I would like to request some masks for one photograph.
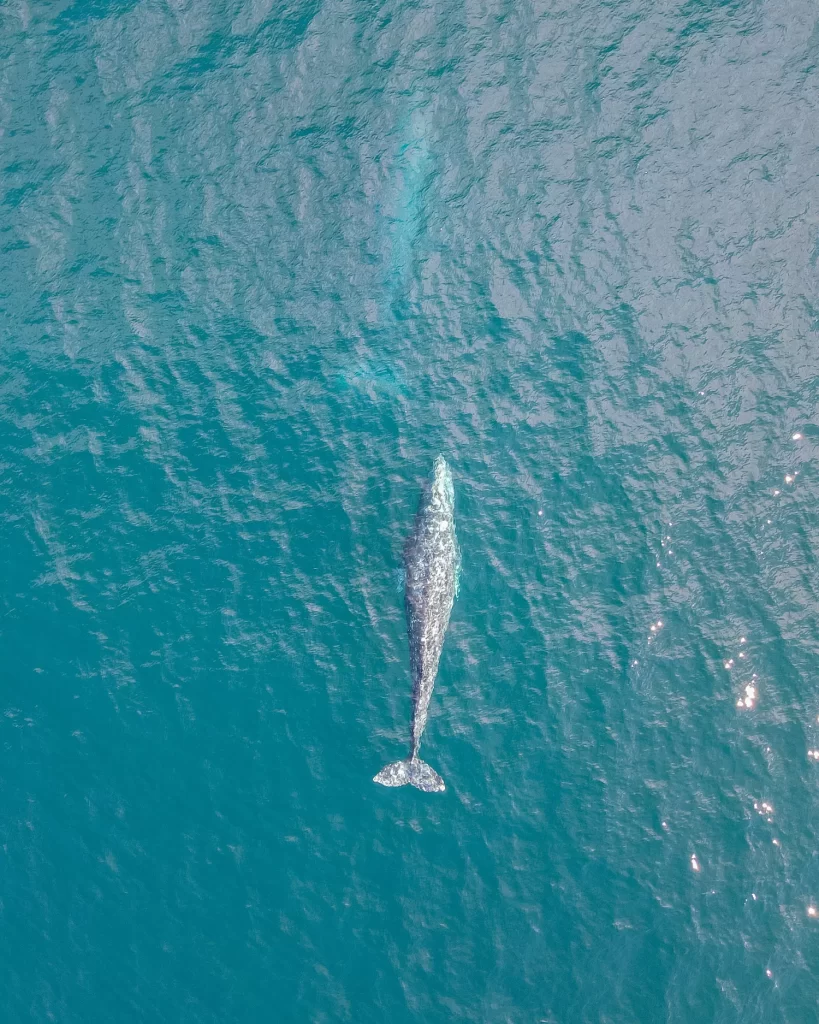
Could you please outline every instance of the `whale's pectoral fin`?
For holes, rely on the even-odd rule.
[[[426,792],[440,792],[445,790],[444,780],[427,764],[419,759],[415,758],[395,762],[386,766],[374,777],[374,781],[382,785],[394,787],[410,784],[419,789]]]

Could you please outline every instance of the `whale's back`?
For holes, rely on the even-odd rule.
[[[457,584],[458,554],[451,503],[433,501],[428,493],[422,497],[413,532],[408,540],[405,550],[405,602],[413,682],[417,685],[423,675],[434,677],[454,601]]]

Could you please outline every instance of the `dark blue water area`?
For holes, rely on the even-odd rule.
[[[425,4],[9,3],[0,16],[0,333],[0,505],[2,684],[0,803],[0,989],[4,1022],[470,1022],[508,1024],[802,1023],[816,1019],[819,974],[817,506],[818,370],[817,14],[809,3]],[[451,466],[463,567],[421,751],[447,785],[442,795],[373,785],[373,774],[407,752],[412,701],[400,563],[422,486],[440,452]]]

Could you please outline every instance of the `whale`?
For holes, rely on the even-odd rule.
[[[336,390],[340,392],[354,392],[375,398],[403,396],[407,390],[407,383],[405,375],[400,367],[389,361],[372,361],[365,359],[357,359],[335,374]]]
[[[423,226],[425,211],[425,196],[430,184],[432,169],[432,157],[428,141],[429,129],[426,116],[419,108],[412,112],[408,134],[398,154],[401,183],[392,217],[392,250],[388,277],[394,294],[402,290],[412,262],[414,244]]]
[[[419,758],[418,753],[425,726],[444,641],[457,590],[460,558],[454,524],[454,488],[450,470],[443,456],[438,456],[434,462],[432,478],[423,488],[414,527],[404,547],[405,607],[409,643],[412,686],[412,711],[409,757],[385,766],[374,778],[375,783],[391,787],[411,785],[425,792],[442,792],[445,788],[445,782],[435,770]]]
[[[390,234],[390,256],[383,285],[379,316],[385,324],[392,318],[403,318],[399,307],[406,296],[408,280],[412,272],[417,239],[423,235],[426,215],[427,194],[434,180],[434,160],[430,144],[431,126],[422,96],[414,96],[411,108],[397,132],[400,144],[394,154],[394,176],[391,213],[385,218]]]

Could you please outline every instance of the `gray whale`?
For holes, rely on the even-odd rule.
[[[426,792],[439,792],[445,789],[444,780],[417,756],[427,717],[442,648],[456,592],[459,566],[459,554],[454,525],[454,489],[450,471],[443,457],[435,459],[432,481],[423,490],[413,531],[407,541],[404,552],[405,582],[405,605],[409,641],[413,707],[410,754],[408,758],[387,765],[374,777],[374,781],[386,786],[412,785]]]

